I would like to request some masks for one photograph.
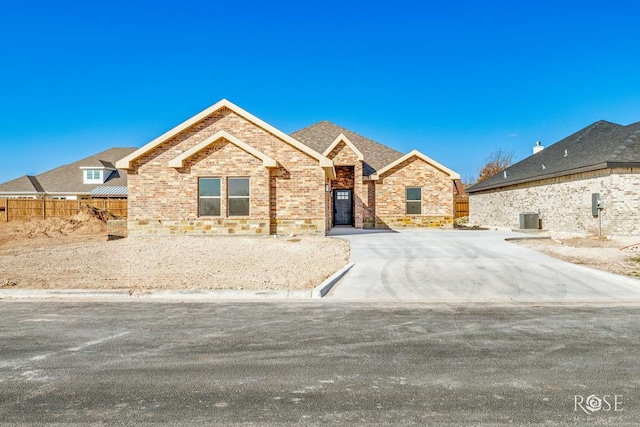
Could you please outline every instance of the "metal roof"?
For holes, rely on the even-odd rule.
[[[100,197],[100,196],[105,197],[126,197],[128,193],[127,192],[127,186],[100,186],[102,187],[97,187],[92,190],[88,193],[89,196]]]

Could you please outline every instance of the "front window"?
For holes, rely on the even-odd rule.
[[[220,216],[221,208],[221,178],[199,178],[199,216]]]
[[[228,209],[228,216],[249,216],[250,212],[250,183],[248,178],[229,178],[227,187]]]
[[[421,187],[406,187],[406,214],[411,215],[418,215],[422,213],[421,210],[422,199],[421,194]]]

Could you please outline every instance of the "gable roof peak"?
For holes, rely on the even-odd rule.
[[[148,152],[156,148],[166,141],[198,123],[223,108],[227,108],[248,121],[272,134],[288,144],[315,159],[318,160],[320,166],[330,175],[334,174],[333,163],[316,151],[289,135],[272,126],[231,102],[224,98],[214,104],[176,126],[116,163],[116,167],[124,169],[130,169],[133,161]]]
[[[392,162],[403,156],[403,154],[385,145],[365,137],[357,133],[326,120],[323,120],[314,124],[294,132],[290,135],[318,152],[325,152],[330,145],[334,143],[337,137],[342,133],[363,155],[363,174],[366,176],[373,174],[380,169]]]

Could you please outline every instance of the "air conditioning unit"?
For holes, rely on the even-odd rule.
[[[522,229],[535,229],[535,230],[539,229],[539,214],[534,212],[527,213],[519,213],[519,228]]]

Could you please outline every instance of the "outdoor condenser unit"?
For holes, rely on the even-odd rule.
[[[519,213],[519,229],[539,229],[539,214],[534,212],[533,213]]]

